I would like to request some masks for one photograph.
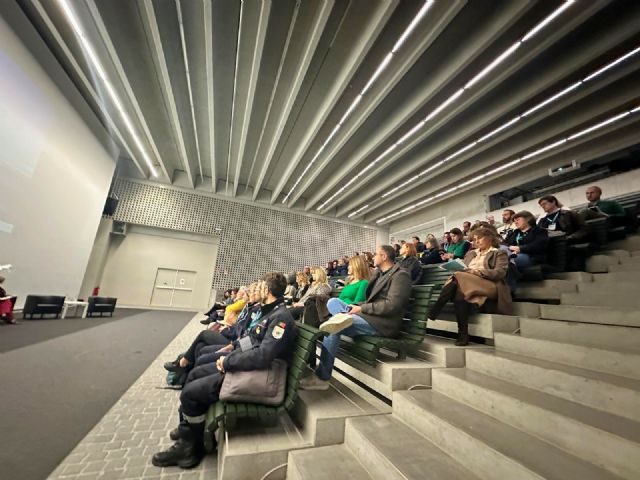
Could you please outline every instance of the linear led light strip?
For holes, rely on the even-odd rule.
[[[378,224],[419,207],[431,201],[451,193],[488,177],[492,176],[521,162],[529,159],[569,142],[619,121],[628,116],[640,112],[640,106],[633,109],[623,112],[591,126],[583,129],[573,134],[550,143],[507,163],[483,173],[461,183],[406,207],[382,218],[375,222]]]
[[[282,201],[283,204],[287,202],[290,196],[312,166],[358,105],[361,101],[363,97],[371,88],[375,82],[390,63],[393,58],[422,19],[433,4],[435,0],[426,0],[423,6],[396,42],[390,52],[386,55],[364,87],[349,107],[338,123],[333,129],[329,135],[310,161]]]
[[[381,198],[385,198],[412,183],[452,159],[471,149],[478,144],[492,137],[510,127],[522,119],[575,90],[587,82],[593,79],[640,52],[639,46],[609,63],[575,83],[546,99],[538,104],[474,141],[451,154],[444,159],[434,164],[381,195]],[[366,209],[362,207],[357,210],[349,214],[348,219]]]
[[[141,154],[151,173],[154,177],[158,175],[151,159],[143,145],[132,123],[105,72],[90,42],[80,24],[68,0],[57,0],[59,5],[80,42],[83,49],[89,59],[95,71],[101,80],[113,104],[118,111],[138,150]]]
[[[327,199],[327,200],[315,209],[318,211],[323,210],[327,205],[359,179],[363,175],[399,146],[447,107],[455,102],[462,94],[470,89],[490,72],[512,55],[522,44],[530,39],[570,6],[576,0],[568,0],[549,15],[519,40],[508,48],[478,73],[461,88],[459,89],[431,112],[400,139],[376,158]]]

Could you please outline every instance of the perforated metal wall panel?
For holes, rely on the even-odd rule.
[[[120,198],[113,220],[136,224],[220,236],[217,264],[213,270],[213,288],[220,290],[249,283],[268,271],[289,272],[300,269],[305,265],[325,266],[327,261],[342,255],[351,255],[355,252],[374,251],[377,231],[372,229],[305,215],[234,202],[208,196],[117,178],[113,192]]]

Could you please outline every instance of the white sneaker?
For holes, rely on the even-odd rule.
[[[333,316],[319,326],[319,330],[326,332],[330,334],[334,334],[339,332],[349,327],[353,324],[352,316],[346,313],[340,313]]]
[[[309,376],[302,379],[299,384],[299,388],[306,390],[328,390],[330,386],[330,382],[328,381],[322,380],[314,374]]]

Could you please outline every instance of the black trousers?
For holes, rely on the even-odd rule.
[[[197,358],[202,348],[209,345],[226,345],[230,343],[230,341],[220,333],[209,330],[202,330],[197,336],[187,351],[184,353],[184,357],[188,360],[190,365],[194,365]]]
[[[202,372],[203,376],[186,383],[181,392],[180,399],[180,413],[191,417],[195,417],[206,414],[209,407],[218,400],[225,374],[219,373],[216,368],[216,373],[206,375]],[[197,369],[194,369],[189,375],[193,374]]]
[[[474,304],[465,301],[462,292],[459,291],[458,284],[455,277],[444,286],[436,303],[431,307],[428,318],[435,319],[439,316],[443,307],[449,302],[453,302],[456,319],[459,325],[466,327],[468,324],[468,320],[474,308]]]

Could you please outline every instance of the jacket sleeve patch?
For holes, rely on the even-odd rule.
[[[284,328],[279,325],[276,325],[272,331],[272,336],[277,340],[281,339],[285,331],[285,328]]]

